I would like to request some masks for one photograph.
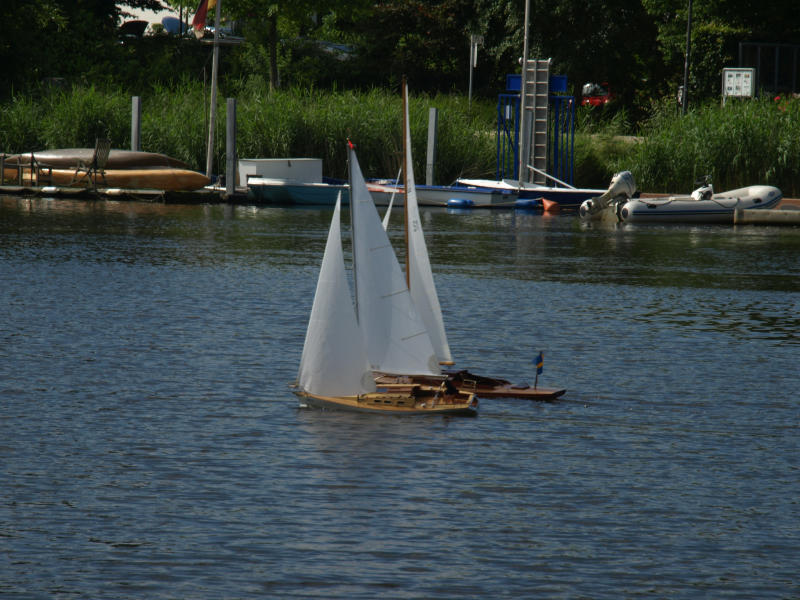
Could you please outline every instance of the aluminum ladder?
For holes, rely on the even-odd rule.
[[[528,59],[522,72],[521,93],[522,104],[521,108],[522,130],[520,134],[520,160],[519,177],[520,181],[547,184],[548,124],[549,78],[551,59]]]

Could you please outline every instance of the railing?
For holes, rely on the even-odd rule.
[[[52,184],[52,167],[38,162],[32,152],[30,164],[25,164],[18,161],[15,164],[7,165],[5,160],[10,156],[4,153],[0,155],[0,185],[11,185],[41,187],[42,184]],[[16,171],[16,175],[10,179],[6,177],[6,171],[7,169]],[[25,172],[28,171],[29,175],[26,181]]]

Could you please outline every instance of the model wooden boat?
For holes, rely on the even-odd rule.
[[[479,397],[490,398],[517,398],[546,401],[555,399],[565,394],[566,389],[553,388],[533,387],[526,383],[514,384],[504,379],[477,375],[465,370],[446,373],[449,381],[461,391],[470,391]]]
[[[384,384],[376,387],[376,391],[353,396],[328,397],[301,391],[294,392],[309,405],[319,408],[383,414],[410,415],[438,414],[456,416],[476,416],[478,400],[472,394],[455,391],[444,393],[439,387],[416,384]]]
[[[419,213],[419,205],[412,164],[411,141],[408,113],[407,88],[404,82],[403,91],[404,121],[404,164],[403,168],[405,197],[404,210],[406,226],[406,283],[414,304],[421,316],[433,346],[439,364],[452,366],[453,360],[447,337]],[[565,393],[564,389],[534,388],[524,385],[514,385],[503,379],[475,375],[466,371],[444,372],[433,377],[425,374],[397,375],[387,369],[375,368],[373,374],[378,385],[410,383],[424,384],[430,386],[439,384],[443,375],[447,386],[460,392],[486,397],[513,397],[546,400],[557,398]]]
[[[356,301],[355,306],[350,295],[343,255],[340,223],[341,197],[336,203],[320,272],[302,354],[295,393],[305,404],[311,406],[380,414],[418,415],[425,414],[476,415],[478,402],[474,394],[461,392],[449,386],[441,374],[427,330],[416,312],[398,262],[365,183],[353,147],[349,150],[353,260],[353,277]],[[437,378],[431,386],[428,381],[377,386],[372,372],[378,369],[397,374]]]
[[[566,390],[557,388],[533,387],[526,383],[514,384],[507,380],[498,378],[477,375],[465,370],[445,372],[447,385],[463,393],[471,393],[480,398],[515,398],[542,401],[554,400],[565,394]],[[376,374],[375,380],[378,385],[397,385],[413,383],[425,383],[430,386],[436,385],[436,380],[431,378],[387,375],[388,374]]]

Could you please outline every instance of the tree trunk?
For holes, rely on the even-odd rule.
[[[270,70],[270,89],[275,91],[279,86],[278,63],[277,57],[278,45],[277,10],[272,10],[269,18]]]

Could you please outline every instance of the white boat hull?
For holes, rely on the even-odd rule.
[[[562,208],[577,208],[585,200],[599,196],[606,190],[585,188],[553,187],[507,179],[498,181],[483,179],[459,179],[457,183],[469,186],[474,186],[499,190],[510,190],[516,192],[519,200],[532,199],[542,199],[557,203]]]
[[[619,217],[622,221],[638,223],[651,222],[698,223],[714,223],[733,224],[735,210],[751,209],[766,210],[774,208],[782,198],[782,192],[774,186],[756,185],[715,194],[710,199],[698,200],[688,196],[680,196],[629,200],[619,209]]]
[[[434,186],[416,185],[417,202],[421,206],[435,206],[442,207],[453,206],[453,200],[461,201],[473,208],[514,208],[518,195],[516,190],[504,189],[494,189],[471,186]],[[392,193],[396,193],[395,205],[398,198],[402,202],[404,187],[399,185],[377,182],[368,182],[367,186],[377,205],[388,204],[388,199]]]

